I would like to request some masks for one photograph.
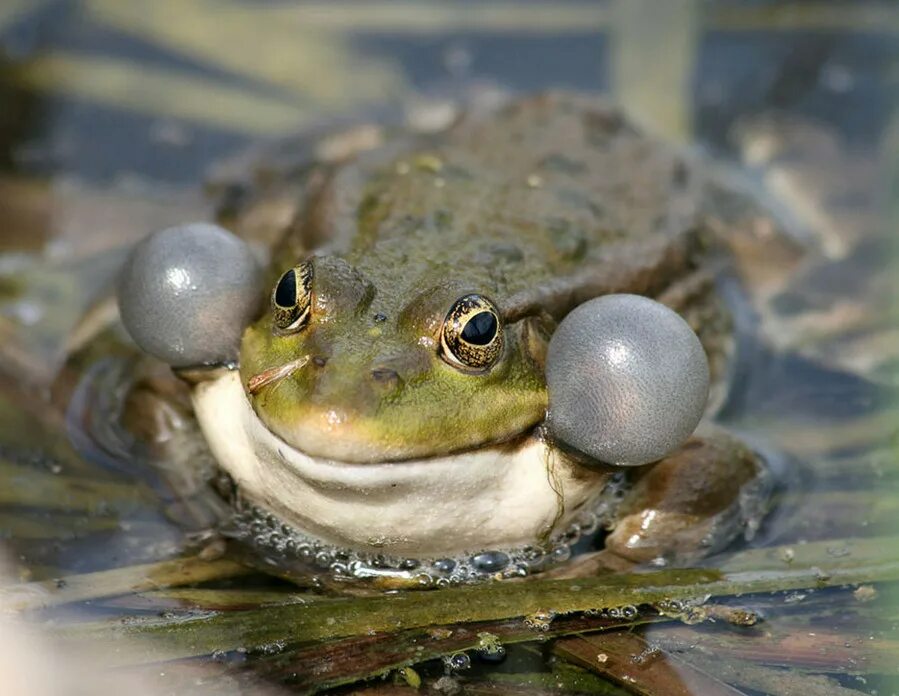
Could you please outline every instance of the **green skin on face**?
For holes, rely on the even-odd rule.
[[[253,406],[269,429],[308,454],[355,461],[384,461],[434,455],[507,439],[526,430],[542,420],[547,400],[541,368],[527,353],[521,337],[523,322],[505,328],[503,354],[489,370],[464,371],[443,359],[440,349],[440,330],[448,307],[459,297],[443,287],[397,312],[372,309],[367,292],[360,303],[358,294],[331,287],[323,276],[341,261],[331,258],[315,259],[314,300],[310,322],[295,334],[277,335],[271,328],[271,316],[264,317],[244,334],[241,369],[243,379],[307,355],[307,364],[253,396]],[[323,443],[315,431],[325,434],[330,445]]]
[[[701,233],[693,192],[677,157],[629,127],[616,112],[575,98],[547,96],[520,103],[483,122],[465,120],[439,138],[392,143],[327,172],[308,197],[300,217],[292,223],[272,264],[272,288],[284,272],[307,258],[313,265],[311,313],[304,327],[288,334],[275,329],[271,309],[244,333],[239,370],[254,409],[266,426],[290,445],[310,455],[355,462],[393,461],[451,453],[515,439],[543,421],[547,399],[542,367],[546,344],[556,322],[581,301],[609,292],[632,292],[656,296],[695,269]],[[444,358],[441,337],[444,320],[456,300],[473,292],[490,299],[498,309],[505,344],[498,360],[487,369],[463,369]],[[256,376],[296,361],[304,364],[257,389],[247,387]]]

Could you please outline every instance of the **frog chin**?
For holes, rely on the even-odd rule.
[[[497,445],[449,455],[380,463],[354,463],[309,455],[283,441],[263,424],[249,403],[236,372],[228,372],[214,380],[199,383],[193,390],[194,409],[214,456],[235,481],[246,498],[300,530],[323,541],[359,551],[428,558],[544,543],[552,533],[566,528],[580,511],[601,493],[608,474],[581,467],[534,435],[513,444]]]

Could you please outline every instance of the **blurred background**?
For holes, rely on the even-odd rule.
[[[889,103],[896,79],[895,49],[899,27],[893,2],[792,2],[625,1],[415,2],[396,0],[301,2],[218,0],[6,0],[0,6],[3,92],[2,159],[5,168],[32,175],[66,175],[108,184],[129,177],[171,186],[196,183],[210,161],[260,138],[287,134],[340,117],[383,115],[412,98],[457,98],[484,84],[516,92],[564,88],[610,93],[666,135],[733,149],[732,127],[739,117],[771,110],[792,111],[834,127],[858,144],[878,143],[890,119]]]
[[[71,404],[87,367],[66,365],[84,315],[100,307],[128,247],[153,229],[211,215],[208,190],[245,167],[245,153],[366,123],[433,130],[449,122],[464,106],[547,89],[569,89],[610,95],[653,132],[682,146],[701,150],[739,175],[814,252],[790,288],[778,288],[766,317],[780,360],[765,360],[730,418],[797,457],[797,482],[763,540],[766,544],[882,537],[881,559],[899,557],[894,535],[899,504],[895,494],[897,431],[892,401],[899,379],[894,253],[899,185],[899,3],[867,0],[559,0],[321,0],[313,3],[264,0],[0,0],[0,532],[8,555],[7,576],[32,588],[59,578],[178,558],[186,552],[183,529],[149,492],[115,468]],[[788,636],[827,631],[847,650],[822,666],[800,650],[790,659],[759,661],[789,670],[791,694],[889,693],[899,659],[894,637],[896,607],[878,609],[891,625],[868,630],[869,613],[844,617],[851,593],[811,609],[805,624],[787,616],[781,628]],[[137,597],[85,605],[83,588],[65,600],[92,619],[124,620],[201,600]],[[771,686],[788,672],[752,672],[742,683],[747,693],[778,692]],[[40,672],[40,660],[1,666],[5,674]],[[115,587],[120,596],[143,586],[131,577]],[[60,621],[54,610],[36,617]],[[14,646],[23,629],[9,630]]]
[[[218,0],[3,0],[0,4],[0,196],[4,221],[0,242],[6,268],[41,258],[71,263],[111,247],[127,245],[162,225],[210,214],[201,188],[215,170],[255,144],[299,133],[321,133],[368,121],[434,127],[449,120],[460,106],[488,95],[569,89],[609,94],[656,133],[738,163],[797,228],[816,228],[829,254],[843,256],[852,242],[877,225],[891,186],[895,187],[897,51],[899,20],[895,3],[849,0],[778,2],[769,1],[619,0],[409,2],[404,0],[301,2]],[[48,308],[25,302],[0,312],[0,321],[37,325]],[[46,362],[53,347],[33,345]],[[109,276],[94,268],[98,287]]]

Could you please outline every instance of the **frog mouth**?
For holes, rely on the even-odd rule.
[[[535,399],[514,401],[508,408],[498,409],[496,419],[472,418],[465,412],[451,418],[433,409],[423,409],[420,402],[398,406],[393,402],[383,409],[379,402],[373,409],[365,398],[324,398],[314,392],[293,396],[286,405],[282,400],[279,408],[271,406],[271,397],[292,375],[310,367],[311,355],[303,355],[288,362],[263,369],[255,374],[243,375],[245,396],[260,421],[286,445],[311,457],[329,461],[370,465],[405,462],[466,453],[494,446],[512,448],[531,435],[544,416],[545,404]]]
[[[584,469],[532,434],[516,443],[485,447],[461,453],[406,460],[359,463],[313,456],[291,445],[267,428],[252,407],[237,373],[231,372],[197,385],[193,391],[194,409],[214,455],[247,499],[300,530],[304,530],[329,543],[374,553],[388,552],[416,557],[473,552],[489,548],[508,548],[538,543],[570,520],[602,486],[607,474]]]

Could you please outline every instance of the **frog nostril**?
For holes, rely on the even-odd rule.
[[[394,370],[389,368],[385,368],[376,368],[371,371],[372,378],[376,381],[383,384],[395,383],[399,381],[399,374]]]

